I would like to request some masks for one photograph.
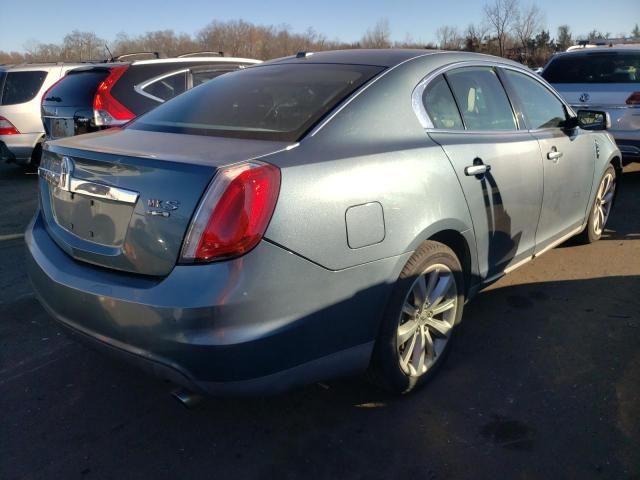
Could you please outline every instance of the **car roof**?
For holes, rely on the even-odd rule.
[[[92,65],[92,63],[67,63],[63,62],[53,63],[46,63],[33,63],[11,64],[0,65],[0,70],[9,71],[23,71],[46,70],[63,67],[66,68],[73,68],[85,66]]]
[[[357,49],[314,52],[301,52],[296,55],[272,60],[264,63],[263,65],[291,63],[326,63],[360,65],[372,65],[390,68],[413,59],[433,55],[440,57],[451,56],[455,62],[479,60],[484,61],[489,61],[523,67],[519,63],[499,57],[483,54],[469,52],[420,49],[400,49],[390,48],[388,49]]]
[[[640,47],[631,46],[625,47],[626,46],[617,47],[597,46],[595,47],[589,47],[581,48],[563,52],[559,52],[554,55],[555,58],[568,55],[572,56],[583,55],[596,55],[604,53],[602,52],[611,53],[627,53],[631,52],[636,53],[640,53]]]

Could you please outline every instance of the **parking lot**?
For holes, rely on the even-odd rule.
[[[640,181],[640,165],[627,166],[605,238],[592,246],[565,244],[507,276],[470,303],[446,365],[424,389],[403,398],[390,397],[368,385],[363,379],[347,379],[297,390],[281,397],[248,399],[211,399],[189,411],[170,396],[171,386],[104,357],[68,339],[36,302],[25,273],[23,232],[37,203],[36,176],[9,164],[0,167],[0,452],[0,479],[149,478],[507,478],[511,479],[554,478],[640,478]]]

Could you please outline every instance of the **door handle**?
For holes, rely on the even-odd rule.
[[[484,164],[478,164],[474,165],[465,167],[464,172],[466,176],[479,176],[483,175],[487,173],[491,170],[491,166]]]
[[[564,153],[557,151],[556,147],[553,147],[551,151],[547,153],[547,158],[550,160],[556,161],[562,157]]]

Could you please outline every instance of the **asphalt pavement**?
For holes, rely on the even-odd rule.
[[[527,264],[489,288],[468,305],[446,364],[425,388],[402,398],[392,397],[368,385],[362,377],[309,386],[278,397],[246,399],[209,399],[196,409],[188,410],[170,396],[171,385],[113,361],[69,339],[36,302],[25,271],[23,232],[37,204],[36,177],[8,164],[0,166],[0,479],[279,479],[349,478],[484,479],[640,479],[640,165],[627,167],[605,238],[588,247],[568,243]]]

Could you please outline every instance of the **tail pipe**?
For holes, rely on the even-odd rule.
[[[171,395],[187,408],[194,408],[201,403],[205,398],[201,395],[193,392],[185,388],[181,387],[171,392]]]

